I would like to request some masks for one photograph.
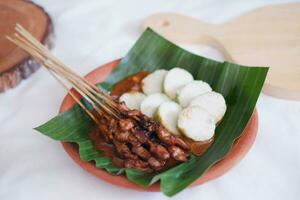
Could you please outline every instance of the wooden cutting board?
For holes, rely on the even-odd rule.
[[[3,92],[10,88],[15,87],[21,80],[26,78],[39,68],[39,64],[29,57],[27,53],[22,50],[6,39],[6,36],[13,34],[16,23],[19,23],[35,36],[38,40],[43,42],[46,46],[51,46],[51,40],[52,26],[51,21],[47,13],[39,6],[33,3],[28,1],[16,0],[0,0],[0,92]]]
[[[270,68],[263,90],[266,94],[287,99],[300,100],[300,5],[298,2],[291,4],[285,4],[268,6],[257,9],[223,24],[209,24],[193,18],[173,13],[160,13],[149,17],[144,24],[145,27],[150,27],[160,34],[176,43],[185,44],[194,44],[199,43],[209,45],[219,50],[223,53],[226,60],[233,61],[239,64],[257,66],[269,66]]]

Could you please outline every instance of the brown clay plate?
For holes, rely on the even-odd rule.
[[[248,152],[254,141],[257,133],[258,125],[258,115],[256,110],[255,110],[248,124],[243,132],[241,137],[235,142],[231,151],[227,154],[225,158],[214,165],[201,177],[191,185],[191,187],[199,185],[216,178],[224,174],[228,171],[240,161],[246,154]],[[118,186],[140,191],[146,191],[151,192],[156,191],[160,191],[160,187],[159,183],[154,184],[146,188],[129,181],[125,176],[119,176],[113,175],[109,173],[104,170],[96,168],[95,164],[92,162],[86,162],[80,159],[79,153],[77,147],[71,143],[63,142],[63,146],[65,150],[74,161],[84,169],[95,176],[96,176],[105,181]],[[111,72],[113,68],[119,64],[120,60],[116,60],[106,64],[97,68],[91,72],[86,76],[86,79],[93,83],[101,83]],[[69,94],[64,99],[60,108],[60,112],[66,111],[72,107],[75,103],[75,102]]]

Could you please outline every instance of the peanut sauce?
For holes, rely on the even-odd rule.
[[[111,92],[112,95],[116,96],[120,96],[125,93],[128,92],[133,91],[142,92],[142,85],[141,83],[143,79],[144,78],[150,73],[146,71],[141,71],[133,75],[129,76],[117,83],[116,83]],[[121,167],[123,166],[123,160],[118,158],[117,154],[114,148],[111,144],[106,143],[100,132],[96,129],[91,132],[90,136],[94,143],[96,148],[102,151],[105,156],[110,157],[112,158],[113,162],[116,166]],[[197,142],[185,137],[181,138],[190,146],[191,150],[192,153],[199,156],[203,154],[213,142],[213,139],[212,139],[205,141]],[[169,166],[171,167],[173,164],[170,163]]]
[[[141,71],[136,74],[129,76],[117,83],[116,83],[112,89],[111,94],[116,96],[120,96],[125,93],[127,92],[134,91],[141,92],[142,90],[142,85],[141,83],[144,78],[150,73],[146,71]]]

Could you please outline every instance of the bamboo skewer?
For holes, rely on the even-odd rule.
[[[110,99],[109,95],[108,95],[95,86],[96,85],[91,84],[87,81],[71,71],[67,66],[51,54],[51,52],[37,40],[27,31],[19,24],[16,25],[16,30],[18,31],[32,40],[40,50],[44,51],[46,55],[50,58],[52,58],[53,61],[59,65],[65,70],[72,73],[76,78],[83,80],[83,82],[91,87],[96,91],[94,94],[95,94],[100,97],[100,95],[101,94],[102,94],[108,99],[108,103],[112,103],[109,101]],[[100,92],[101,93],[99,94],[98,92]]]
[[[59,69],[66,71],[64,72],[69,72],[74,78],[80,81],[84,81],[81,83],[83,84],[91,91],[99,97],[104,98],[97,92],[99,92],[102,94],[106,95],[105,97],[107,97],[107,95],[105,93],[101,93],[101,91],[96,86],[91,84],[84,79],[81,78],[81,77],[74,73],[66,66],[62,63],[56,58],[51,54],[49,50],[39,43],[37,43],[37,46],[38,50],[46,52],[45,53],[48,58],[51,58],[52,62],[56,63],[56,64],[61,66],[61,68]],[[29,34],[24,28],[20,27],[20,25],[17,25],[17,30],[19,31],[28,37],[32,37],[31,39],[35,42],[39,42],[36,39],[31,36]],[[92,87],[92,88],[97,91],[90,90],[92,89],[88,87]],[[22,40],[23,40],[23,38],[19,38]],[[18,35],[17,36],[18,38]]]
[[[66,89],[70,95],[79,105],[91,118],[95,123],[99,125],[100,124],[96,117],[91,113],[73,93],[71,90],[69,90],[67,86],[56,76],[55,75],[52,71],[48,69],[49,73]]]
[[[67,84],[62,81],[62,79],[69,82],[74,89],[84,98],[91,104],[94,109],[99,115],[103,115],[105,113],[111,115],[116,118],[120,118],[120,113],[117,107],[117,103],[113,100],[111,96],[100,89],[75,73],[67,66],[60,61],[54,56],[53,56],[49,50],[38,41],[28,32],[24,29],[21,25],[17,24],[15,30],[16,28],[16,33],[11,37],[6,38],[27,52],[39,62],[45,66],[45,67],[50,73],[68,92],[71,96],[79,105],[91,118],[95,123],[99,124],[97,117],[75,96],[71,90],[69,90]]]
[[[52,68],[51,69],[57,73],[65,74],[64,78],[68,79],[78,91],[82,95],[83,95],[81,91],[82,89],[86,95],[91,99],[99,104],[101,104],[103,103],[94,97],[90,92],[90,90],[87,85],[84,84],[83,84],[82,79],[82,78],[77,75],[73,72],[69,70],[65,70],[67,69],[64,67],[58,67],[58,65],[53,64],[53,61],[48,59],[44,60],[44,62],[42,58],[42,62],[46,67],[50,65],[51,65]],[[111,112],[106,106],[102,105],[103,107],[108,113]],[[15,35],[17,39],[23,40],[23,38],[20,38],[19,35]],[[34,49],[38,49],[35,47],[31,48]],[[27,47],[27,51],[29,52],[30,51]],[[26,44],[28,45],[28,43],[26,40]],[[33,56],[36,55],[32,53]],[[47,54],[46,56],[43,57],[47,57]],[[23,43],[25,43],[24,40]],[[84,87],[83,85],[84,85],[86,86]],[[40,56],[39,58],[41,59]],[[112,114],[114,114],[113,112]],[[98,96],[99,98],[99,95]],[[101,99],[101,96],[100,97]]]

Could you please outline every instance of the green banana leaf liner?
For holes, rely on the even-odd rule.
[[[235,140],[241,135],[251,116],[260,93],[268,71],[268,67],[253,67],[243,66],[227,62],[219,62],[193,54],[177,46],[159,35],[150,29],[147,28],[126,56],[122,59],[120,64],[116,67],[105,81],[99,86],[108,91],[118,82],[128,76],[143,70],[151,72],[158,69],[170,69],[176,67],[183,68],[191,73],[194,77],[194,79],[206,81],[211,85],[212,89],[220,93],[226,98],[227,110],[223,119],[216,129],[214,142],[204,154],[200,156],[191,156],[189,160],[164,172],[157,174],[144,174],[141,171],[132,169],[121,169],[115,166],[110,158],[103,156],[101,151],[95,149],[93,142],[89,139],[89,134],[94,124],[84,111],[77,104],[67,112],[61,113],[46,123],[34,129],[54,140],[77,143],[79,147],[80,158],[85,161],[95,161],[96,167],[104,169],[113,174],[126,176],[131,181],[135,183],[146,187],[160,180],[161,191],[168,196],[172,196],[183,190],[200,177],[213,165],[224,157],[230,150]],[[87,102],[83,100],[86,105],[89,106]]]

